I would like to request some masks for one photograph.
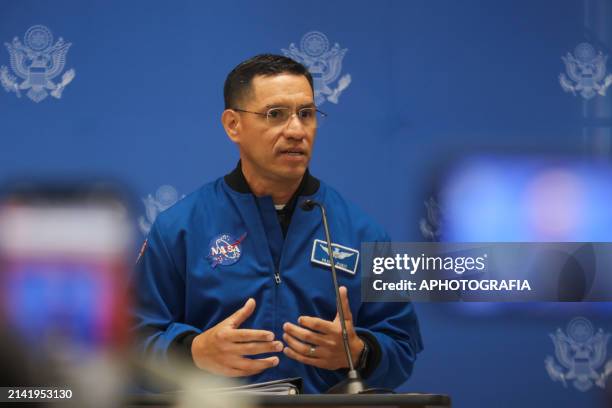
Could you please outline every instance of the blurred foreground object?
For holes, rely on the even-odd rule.
[[[129,276],[137,257],[136,226],[132,203],[137,201],[123,188],[115,184],[97,182],[72,184],[66,183],[28,183],[9,184],[0,191],[0,365],[3,369],[0,378],[0,386],[57,388],[71,391],[72,399],[37,401],[39,405],[104,407],[123,406],[136,391],[142,378],[159,389],[173,389],[172,398],[178,406],[243,407],[247,401],[234,396],[211,393],[211,389],[236,385],[220,379],[214,379],[179,366],[154,367],[135,359],[130,352],[130,293]]]
[[[128,341],[128,274],[134,259],[133,224],[127,196],[122,189],[108,183],[54,184],[21,183],[5,186],[0,196],[0,329],[6,335],[0,344],[3,351],[18,347],[21,362],[14,361],[6,375],[21,383],[1,385],[21,386],[32,385],[49,387],[54,386],[72,390],[73,398],[62,402],[76,406],[116,406],[126,384],[122,362]],[[34,361],[38,368],[35,379],[27,369]]]

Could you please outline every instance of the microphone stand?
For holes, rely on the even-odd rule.
[[[349,367],[348,373],[346,378],[337,384],[331,387],[326,393],[331,394],[357,394],[361,393],[368,388],[366,384],[361,377],[358,371],[354,368],[354,364],[350,350],[343,308],[340,296],[337,276],[336,272],[332,246],[325,208],[321,203],[313,200],[306,200],[301,204],[301,208],[306,211],[310,211],[316,206],[320,207],[330,261],[332,276],[336,297],[337,308],[340,321],[344,348]]]

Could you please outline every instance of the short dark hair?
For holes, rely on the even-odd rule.
[[[236,108],[235,104],[251,90],[251,83],[254,77],[259,75],[266,76],[276,75],[286,73],[305,76],[314,91],[312,76],[306,67],[302,64],[284,56],[271,54],[260,54],[240,63],[228,75],[224,84],[224,93],[225,109]]]

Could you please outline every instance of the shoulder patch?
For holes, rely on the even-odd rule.
[[[143,243],[140,250],[137,258],[136,263],[138,263],[144,254],[147,248],[148,244],[148,237]]]

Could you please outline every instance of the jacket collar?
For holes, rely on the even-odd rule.
[[[307,169],[296,191],[287,204],[288,208],[293,206],[289,205],[294,203],[298,196],[309,196],[315,194],[318,190],[320,185],[320,181],[311,175],[308,169]],[[223,177],[229,187],[237,192],[245,194],[253,194],[243,174],[241,166],[241,161],[238,161],[236,168],[230,173]]]

